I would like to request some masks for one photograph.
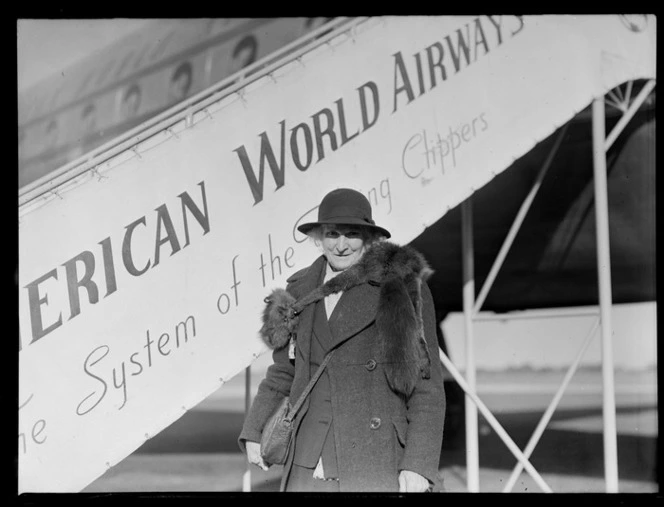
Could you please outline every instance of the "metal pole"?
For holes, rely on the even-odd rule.
[[[532,310],[511,312],[502,314],[500,313],[479,313],[472,319],[476,322],[489,321],[510,321],[519,320],[561,318],[571,318],[599,316],[599,309],[590,310],[583,308],[578,309],[574,308],[566,308],[561,310],[556,310],[553,312]]]
[[[590,331],[587,335],[574,361],[568,370],[561,384],[538,424],[523,452],[526,458],[530,458],[533,451],[545,429],[557,406],[580,363],[593,338],[596,331],[599,326],[599,319],[596,319]],[[523,469],[523,464],[519,461],[515,467],[502,492],[510,492]]]
[[[654,88],[656,83],[655,80],[649,80],[644,86],[640,92],[609,134],[604,144],[605,151],[608,151],[629,121],[634,115],[650,93]]]
[[[592,129],[595,206],[598,280],[599,278],[599,297],[601,328],[603,392],[603,421],[604,459],[606,488],[606,492],[618,492],[617,447],[615,401],[615,392],[613,372],[612,327],[611,316],[612,294],[611,288],[609,226],[605,140],[605,111],[604,98],[600,97],[593,100],[592,107]]]
[[[466,340],[466,378],[471,390],[475,392],[476,386],[473,329],[473,305],[475,293],[474,276],[474,262],[472,220],[472,195],[462,203],[462,254],[463,276],[463,305]],[[472,403],[472,399],[466,394],[465,401],[466,443],[467,475],[467,487],[469,492],[479,492],[479,462],[478,439],[478,417],[476,405]]]
[[[251,364],[245,368],[245,417],[248,412],[250,408],[251,402]],[[247,459],[246,464],[246,469],[243,475],[242,488],[242,492],[251,492],[251,466]]]
[[[547,493],[551,493],[552,490],[510,437],[504,429],[486,406],[469,387],[452,362],[440,348],[439,351],[439,356],[443,364],[457,381],[466,394],[480,410],[490,424],[512,453],[523,465],[541,489]]]
[[[477,314],[480,310],[494,281],[501,267],[527,213],[539,190],[545,175],[555,155],[558,150],[569,124],[566,124],[561,130],[542,167],[539,172],[531,189],[522,204],[495,260],[474,304],[474,313]]]

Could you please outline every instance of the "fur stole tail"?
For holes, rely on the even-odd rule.
[[[386,378],[391,389],[409,396],[412,391],[419,376],[419,354],[417,326],[417,318],[405,286],[399,278],[393,278],[382,283],[380,294],[381,302],[376,317],[376,324],[379,336],[386,338],[381,341]]]
[[[314,303],[331,294],[347,290],[364,282],[378,283],[381,287],[376,322],[378,333],[382,341],[386,375],[390,387],[396,392],[409,396],[412,392],[419,377],[429,378],[431,360],[423,329],[421,287],[432,272],[423,256],[410,246],[399,246],[384,240],[371,246],[359,262],[298,300],[284,289],[276,289],[265,299],[266,305],[262,315],[263,324],[260,331],[261,336],[267,345],[276,349],[286,346],[295,335],[300,313],[307,305]]]
[[[263,324],[260,330],[260,334],[266,344],[273,349],[277,349],[282,348],[288,344],[291,337],[295,332],[299,320],[296,312],[294,308],[296,301],[294,297],[284,289],[276,289],[264,300],[266,304],[262,317]]]

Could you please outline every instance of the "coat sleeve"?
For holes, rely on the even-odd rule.
[[[442,444],[446,401],[442,365],[439,358],[435,314],[433,300],[429,287],[423,282],[422,289],[422,312],[424,331],[431,359],[431,374],[429,379],[420,378],[407,404],[407,414],[408,422],[405,451],[398,470],[409,470],[417,473],[428,479],[432,484],[436,484]]]
[[[238,444],[242,452],[246,452],[246,441],[260,442],[262,430],[269,418],[279,405],[285,396],[289,396],[295,370],[288,357],[288,346],[272,351],[273,364],[268,367],[265,377],[259,385],[257,393],[245,418],[241,432],[238,438]]]

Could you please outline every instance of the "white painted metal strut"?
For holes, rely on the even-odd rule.
[[[487,295],[529,209],[541,185],[543,179],[561,143],[567,128],[566,124],[558,136],[529,193],[522,204],[476,301],[475,298],[473,236],[472,227],[472,196],[462,203],[462,250],[463,272],[463,304],[466,340],[466,375],[468,382],[469,388],[473,393],[476,389],[473,322],[477,315]],[[465,405],[466,433],[467,487],[469,492],[479,492],[479,463],[478,418],[477,409],[470,394],[466,393]],[[508,443],[509,437],[503,430],[499,435],[504,435],[503,441],[512,449]],[[544,491],[549,487],[544,484]]]
[[[594,306],[593,309],[583,308],[565,308],[551,312],[532,310],[520,312],[500,313],[480,313],[473,317],[473,321],[477,322],[484,321],[526,320],[548,318],[569,318],[595,316],[599,316],[599,312]]]
[[[611,319],[612,293],[611,287],[609,229],[607,177],[606,165],[605,108],[604,97],[593,99],[592,108],[592,133],[595,209],[597,254],[597,264],[599,283],[599,297],[601,328],[603,392],[603,424],[604,460],[606,493],[614,493],[618,491],[617,447],[615,401],[615,392],[613,370],[613,356],[612,341],[613,331]]]
[[[533,201],[537,194],[540,188],[545,175],[554,157],[558,150],[566,132],[568,125],[567,123],[560,132],[545,162],[540,170],[534,183],[530,191],[524,200],[508,233],[493,264],[482,288],[474,304],[473,313],[475,315],[479,312],[498,273]]]
[[[594,99],[592,106],[592,130],[595,209],[597,256],[602,353],[603,423],[604,467],[605,472],[606,492],[617,493],[619,489],[615,395],[613,347],[613,331],[611,317],[612,300],[608,200],[606,153],[656,85],[656,80],[649,80],[626,110],[607,138],[605,131],[605,98]]]
[[[552,490],[521,451],[490,411],[477,395],[474,389],[471,389],[455,366],[443,351],[439,348],[439,356],[444,365],[459,384],[466,394],[479,409],[492,427],[514,455],[529,473],[544,492],[551,493]],[[470,475],[470,469],[467,474]]]
[[[473,240],[472,195],[462,203],[462,255],[463,277],[463,306],[466,340],[466,375],[469,388],[473,393],[476,388],[473,330],[473,301],[475,296],[474,273],[474,261]],[[465,435],[466,441],[467,487],[469,492],[479,492],[479,456],[478,433],[478,417],[476,405],[472,403],[473,399],[467,391],[464,405],[466,428]]]
[[[559,388],[545,411],[536,428],[523,451],[525,457],[529,459],[533,451],[551,418],[558,404],[578,367],[594,336],[599,326],[599,319],[596,319],[591,329],[584,340],[575,359],[566,374]],[[502,492],[510,492],[524,467],[521,461],[518,461]]]
[[[655,80],[649,80],[630,105],[631,83],[629,83],[626,104],[622,107],[623,115],[607,138],[605,134],[605,109],[604,97],[594,100],[592,106],[594,187],[596,200],[597,266],[599,278],[600,308],[600,318],[584,341],[575,361],[571,367],[521,456],[518,448],[514,449],[508,436],[504,431],[496,431],[518,459],[518,463],[506,485],[504,491],[509,491],[524,467],[537,479],[536,472],[527,460],[534,449],[540,437],[589,344],[599,322],[602,326],[603,418],[604,453],[606,492],[618,492],[617,453],[617,437],[615,415],[615,390],[613,372],[611,309],[612,304],[610,270],[606,153],[655,86]],[[467,389],[448,358],[440,351],[441,359],[466,392],[466,426],[468,491],[479,491],[479,476],[477,434],[477,413],[468,407],[470,398],[483,411],[489,412],[474,395],[475,387],[475,370],[473,321],[486,320],[508,320],[510,315],[479,315],[480,310],[529,208],[565,133],[566,125],[555,143],[531,190],[523,203],[476,300],[473,303],[474,287],[471,198],[467,199],[462,206],[463,304],[466,335],[466,373],[469,380]],[[568,316],[597,315],[596,311],[582,310],[578,312],[567,311]]]
[[[655,80],[649,80],[642,89],[629,107],[626,108],[623,115],[606,138],[604,145],[605,151],[608,151],[627,124],[637,111],[653,89],[654,89],[656,82]],[[629,94],[626,100],[629,101]],[[631,86],[629,86],[628,90],[631,90]],[[628,83],[631,85],[631,81]]]

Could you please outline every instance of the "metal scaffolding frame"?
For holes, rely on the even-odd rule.
[[[607,97],[595,98],[592,102],[592,134],[597,256],[597,265],[599,284],[599,312],[589,312],[598,316],[568,370],[559,388],[548,406],[523,452],[519,449],[476,393],[473,322],[486,319],[478,314],[529,208],[539,189],[544,176],[565,134],[566,125],[561,131],[530,191],[522,204],[480,291],[475,300],[472,224],[472,196],[462,203],[463,308],[466,338],[466,380],[443,351],[439,350],[440,360],[465,392],[466,408],[467,488],[469,492],[479,492],[478,422],[477,409],[481,411],[489,423],[514,455],[519,460],[502,492],[509,492],[524,467],[544,492],[553,492],[528,460],[599,326],[601,330],[603,440],[606,493],[618,493],[617,440],[612,338],[611,308],[612,304],[609,237],[609,224],[606,165],[606,153],[654,88],[655,79],[647,81],[637,96],[631,102],[632,82],[627,83],[625,96],[619,88],[608,92]],[[605,103],[621,110],[623,114],[609,135],[605,136]],[[556,316],[579,315],[578,311],[559,312]],[[503,320],[515,317],[501,314]]]
[[[518,462],[503,491],[509,491],[524,468],[544,492],[552,491],[530,462],[529,458],[597,329],[601,327],[605,476],[607,492],[618,492],[617,458],[611,316],[610,311],[612,303],[610,268],[606,163],[606,153],[655,86],[655,79],[647,81],[638,95],[631,101],[632,83],[627,84],[626,94],[609,92],[608,96],[594,99],[592,105],[593,164],[597,235],[597,266],[599,278],[599,312],[594,312],[598,317],[523,452],[518,447],[476,393],[473,323],[490,317],[479,315],[480,310],[561,142],[566,128],[561,131],[531,190],[522,204],[482,288],[475,298],[472,216],[472,196],[462,203],[463,307],[466,338],[466,380],[443,351],[439,350],[440,360],[463,390],[466,397],[467,488],[469,492],[479,492],[478,409],[514,455]],[[146,122],[51,173],[19,189],[19,209],[40,198],[62,185],[94,172],[103,163],[130,149],[134,149],[142,142],[182,121],[190,126],[194,114],[207,112],[207,108],[229,95],[238,93],[248,84],[267,76],[286,63],[298,59],[313,48],[328,43],[339,34],[345,33],[352,38],[354,29],[367,18],[337,18],[303,37]],[[621,109],[623,115],[609,135],[604,135],[605,103]],[[245,411],[251,406],[251,365],[245,369]],[[242,491],[251,491],[251,469],[248,463],[242,479]],[[501,320],[510,317],[503,314]]]
[[[595,98],[592,103],[593,172],[596,213],[597,247],[597,265],[599,280],[599,311],[584,309],[569,309],[557,312],[555,317],[583,316],[595,316],[593,325],[583,340],[559,387],[548,405],[523,451],[516,444],[476,393],[473,322],[494,319],[492,315],[480,315],[480,311],[501,267],[566,133],[569,123],[562,127],[528,194],[522,203],[480,291],[475,298],[473,237],[472,196],[461,204],[462,220],[463,309],[464,317],[466,361],[466,380],[443,351],[439,349],[440,360],[465,393],[465,409],[467,472],[467,492],[480,492],[479,469],[478,409],[518,461],[502,491],[510,492],[524,468],[543,491],[549,493],[554,492],[530,462],[529,459],[597,331],[601,328],[603,396],[603,435],[606,493],[618,493],[616,412],[613,367],[611,309],[612,303],[610,269],[608,207],[607,189],[606,153],[654,88],[656,80],[648,80],[633,101],[631,96],[632,82],[627,82],[627,93],[618,102],[613,91],[608,93],[608,98]],[[621,110],[623,114],[609,135],[605,135],[605,102]],[[251,365],[245,369],[246,388],[244,408],[248,411],[251,404]],[[242,491],[251,491],[251,469],[248,462],[243,478]],[[501,314],[500,319],[534,318],[538,315],[511,315]]]

